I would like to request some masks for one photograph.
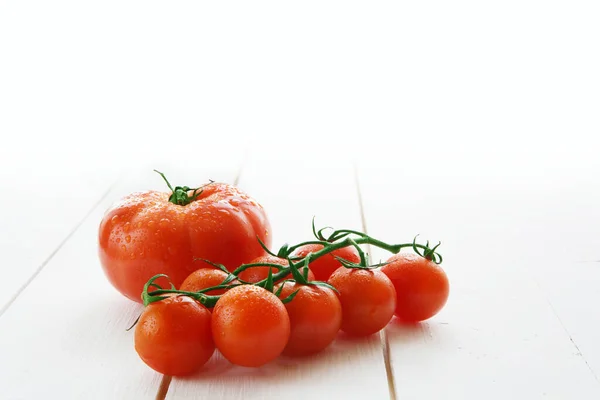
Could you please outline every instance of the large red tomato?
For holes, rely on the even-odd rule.
[[[211,183],[202,187],[202,192],[196,198],[178,186],[173,193],[151,191],[131,194],[120,201],[107,211],[100,225],[99,234],[99,253],[103,268],[110,281],[122,294],[135,301],[141,302],[140,296],[144,285],[153,275],[167,274],[178,288],[186,277],[199,268],[207,265],[201,261],[193,261],[197,257],[225,265],[230,270],[265,253],[257,240],[257,235],[267,246],[271,243],[270,225],[262,206],[235,187],[221,183]],[[161,287],[166,285],[161,280]]]

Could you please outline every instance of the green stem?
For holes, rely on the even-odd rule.
[[[324,245],[324,248],[312,254],[311,259],[312,261],[336,250],[356,244],[369,244],[381,248],[394,254],[397,254],[403,248],[412,248],[416,247],[425,250],[430,250],[428,247],[423,245],[412,243],[390,245],[366,235],[355,239],[351,238],[347,238],[341,241],[333,243],[325,242],[317,242],[315,243]],[[282,279],[290,273],[290,267],[285,267],[276,274],[272,275],[275,282]],[[308,244],[314,244],[316,241],[308,241],[292,247],[295,248]],[[262,286],[266,281],[266,279],[256,283],[257,286]],[[302,260],[294,265],[298,266],[303,262]]]
[[[292,246],[288,248],[287,253],[288,256],[294,252],[297,249],[303,246],[314,244],[318,245],[322,245],[324,246],[330,244],[329,242],[325,241],[312,240],[310,241],[302,242],[302,243]]]
[[[269,263],[253,263],[249,264],[243,264],[231,273],[236,276],[240,273],[249,268],[254,267],[270,267],[275,268],[279,270],[286,268],[285,266],[279,264]]]
[[[333,242],[340,238],[349,234],[354,234],[360,237],[367,237],[368,235],[362,232],[357,231],[353,230],[344,229],[340,230],[336,230],[329,235],[328,241]]]
[[[207,295],[203,293],[199,292],[194,292],[184,291],[173,289],[159,289],[147,293],[148,295],[153,297],[158,296],[165,294],[175,294],[184,295],[192,298],[198,301],[207,307],[212,308],[220,298],[220,295],[212,296],[214,295]],[[203,291],[208,291],[220,288],[218,287],[213,287],[204,289]]]
[[[325,282],[308,282],[305,275],[308,271],[304,270],[305,276],[300,273],[301,268],[307,268],[312,261],[340,249],[351,246],[356,248],[360,257],[360,264],[355,264],[341,259],[342,265],[352,268],[372,268],[382,265],[368,266],[366,256],[360,245],[365,244],[378,247],[394,254],[398,253],[403,248],[411,248],[418,254],[438,264],[442,262],[442,256],[435,251],[440,244],[430,249],[428,241],[426,245],[416,244],[416,236],[411,243],[396,244],[391,245],[371,237],[364,233],[350,230],[339,230],[333,232],[329,239],[337,236],[339,240],[331,242],[327,241],[307,241],[291,247],[284,245],[280,251],[287,260],[290,265],[286,266],[273,263],[259,263],[243,264],[235,270],[219,285],[194,292],[176,290],[171,282],[171,289],[164,289],[153,282],[162,277],[169,279],[165,274],[154,275],[145,285],[142,294],[144,305],[165,299],[161,295],[174,293],[191,297],[199,301],[207,307],[213,307],[221,296],[209,296],[204,293],[212,290],[225,289],[242,285],[247,283],[237,278],[240,283],[231,284],[232,278],[250,267],[269,267],[277,269],[277,273],[273,274],[271,268],[267,278],[256,283],[254,285],[272,290],[273,284],[285,278],[291,273],[295,281],[304,284],[312,284],[324,286],[336,290]],[[323,248],[300,259],[290,258],[289,255],[298,248],[310,244],[322,244]],[[222,270],[226,271],[224,266],[204,260]],[[357,238],[349,237],[353,233]],[[151,287],[158,289],[150,291]],[[292,296],[285,300],[291,300]],[[422,254],[419,250],[423,250]]]
[[[196,200],[202,193],[201,188],[191,188],[187,186],[176,186],[174,189],[166,177],[165,174],[157,170],[153,170],[161,176],[166,183],[169,188],[172,192],[168,200],[172,203],[177,205],[184,206]],[[192,191],[191,195],[187,194]]]
[[[203,289],[200,290],[195,293],[204,294],[210,291],[215,290],[224,289],[228,289],[246,284],[248,283],[240,283],[238,284],[221,284],[216,286]]]
[[[356,241],[351,238],[347,238],[356,249],[359,255],[360,259],[360,265],[365,268],[369,266],[368,265],[365,253],[362,249],[356,242]]]

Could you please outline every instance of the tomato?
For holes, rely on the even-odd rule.
[[[397,302],[395,313],[398,318],[406,322],[416,322],[425,320],[437,314],[444,307],[449,295],[449,282],[444,270],[432,261],[413,253],[401,253],[393,256],[386,262],[390,263],[380,269],[388,276],[396,288]]]
[[[264,280],[268,277],[269,269],[271,269],[273,275],[280,271],[276,267],[260,266],[257,267],[251,267],[238,274],[238,277],[245,282],[254,283]],[[276,264],[284,266],[289,266],[288,260],[267,254],[256,258],[247,264],[262,263],[267,263]],[[310,281],[315,280],[314,274],[309,269],[308,274],[308,280]],[[292,279],[291,273],[283,279]],[[299,269],[303,274],[304,269]]]
[[[290,319],[291,332],[289,340],[283,352],[284,355],[293,356],[303,356],[313,354],[321,351],[331,344],[337,335],[342,322],[342,308],[339,300],[334,291],[325,287],[313,285],[305,285],[289,282],[285,282],[279,297],[284,299],[294,292],[299,290],[291,302],[284,304]],[[278,284],[277,289],[282,285]]]
[[[228,274],[220,270],[212,268],[201,268],[191,274],[185,279],[180,288],[183,291],[194,292],[211,287],[220,285],[228,276]],[[217,289],[206,292],[205,294],[210,295],[220,295],[226,292],[227,289]],[[235,280],[228,284],[235,284],[239,282]]]
[[[263,254],[264,250],[257,240],[257,235],[266,245],[270,244],[270,226],[263,208],[251,198],[233,186],[220,183],[212,183],[204,186],[199,196],[188,204],[184,205],[175,204],[169,201],[169,193],[152,191],[130,194],[107,211],[100,225],[99,234],[99,255],[104,270],[109,280],[122,294],[135,301],[141,302],[140,296],[144,285],[152,276],[162,273],[168,275],[177,288],[190,273],[198,269],[203,263],[193,259],[200,258],[224,265],[231,271],[241,264]],[[166,286],[165,281],[159,280],[162,287]]]
[[[339,292],[339,296],[342,307],[342,321],[341,330],[351,335],[360,336],[370,335],[384,328],[393,317],[396,306],[396,291],[390,279],[380,270],[371,270],[340,267],[331,276],[328,283],[336,288]]]
[[[166,299],[148,305],[142,314],[136,326],[134,339],[136,351],[144,362],[153,369],[164,374],[174,376],[189,375],[200,369],[211,357],[215,349],[211,329],[211,313],[202,305],[194,299],[184,296],[176,296],[172,295]]]
[[[285,307],[278,297],[272,293],[260,287],[249,285],[243,285],[231,289],[227,292],[217,301],[212,314],[212,332],[216,346],[225,358],[234,364],[249,367],[258,367],[265,364],[279,356],[287,344],[290,334],[290,321]]]
[[[321,281],[327,281],[333,272],[343,265],[335,258],[336,256],[355,263],[359,263],[360,259],[359,255],[355,247],[350,246],[344,248],[338,249],[317,259],[309,264],[309,268],[314,274],[316,280]],[[323,246],[319,244],[308,244],[295,250],[292,255],[295,257],[304,257],[310,253],[315,253],[323,248]]]

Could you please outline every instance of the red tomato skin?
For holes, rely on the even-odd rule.
[[[387,276],[377,269],[366,270],[362,269],[350,269],[341,267],[333,273],[328,282],[338,290],[338,294],[342,307],[342,321],[341,330],[350,335],[357,336],[366,336],[377,332],[384,328],[393,317],[396,306],[396,294],[394,286]]]
[[[211,328],[211,314],[205,307],[195,300],[185,296],[177,296],[171,295],[167,299],[152,303],[144,310],[136,326],[134,339],[136,351],[146,364],[158,372],[172,376],[182,376],[192,374],[201,368],[211,357],[215,349]]]
[[[334,257],[336,256],[352,262],[357,263],[360,261],[360,257],[355,247],[349,246],[344,248],[338,249],[317,259],[309,263],[309,268],[314,274],[316,280],[327,282],[332,273],[343,265]],[[319,244],[308,244],[297,249],[293,252],[293,256],[298,257],[304,257],[310,253],[315,253],[323,248],[323,246]]]
[[[401,321],[412,323],[422,321],[430,318],[439,312],[445,305],[449,296],[449,282],[445,271],[432,261],[412,253],[399,253],[387,260],[388,264],[380,269],[388,276],[396,288],[397,298],[397,303],[395,314]]]
[[[180,288],[181,291],[196,292],[211,287],[220,285],[229,275],[223,271],[213,268],[202,268],[193,272],[185,279]],[[206,292],[207,295],[220,295],[226,292],[228,289],[217,289]],[[236,279],[228,284],[230,285],[238,283]]]
[[[189,274],[206,264],[193,259],[201,258],[225,265],[230,270],[262,254],[264,250],[257,241],[257,236],[267,245],[271,243],[270,226],[263,208],[251,198],[233,186],[219,183],[206,185],[198,199],[185,206],[176,205],[168,201],[169,193],[153,191],[129,194],[106,212],[99,229],[99,254],[102,267],[109,280],[118,291],[134,301],[141,302],[140,296],[145,283],[156,274],[167,274],[177,288]],[[158,280],[159,285],[166,285],[166,281]]]
[[[243,285],[231,289],[218,300],[213,310],[212,327],[212,333],[216,346],[224,357],[234,364],[247,367],[259,367],[273,360],[280,355],[287,343],[290,335],[290,320],[283,303],[272,293],[262,288],[250,285]]]
[[[268,277],[269,269],[271,269],[273,275],[280,271],[274,267],[262,266],[258,267],[252,267],[245,270],[238,274],[238,277],[242,280],[249,283],[256,283],[265,279]],[[284,266],[288,266],[289,264],[287,260],[267,254],[258,257],[247,263],[249,264],[260,263],[267,263],[276,264]],[[309,267],[308,276],[309,281],[315,280],[314,274],[312,272]],[[292,275],[291,273],[283,279],[292,279]],[[299,271],[303,272],[303,268]]]
[[[284,299],[297,290],[299,290],[293,300],[285,304],[290,320],[291,330],[289,340],[283,352],[287,356],[306,356],[320,352],[330,345],[335,339],[340,329],[342,321],[342,306],[334,291],[328,288],[312,285],[304,285],[286,281],[279,297]],[[277,289],[283,284],[279,284]]]

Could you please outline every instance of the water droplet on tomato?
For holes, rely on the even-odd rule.
[[[136,228],[141,228],[142,226],[142,222],[140,222],[142,221],[138,222],[136,226],[138,227]]]
[[[155,222],[156,221],[150,220],[149,220],[147,224],[149,226],[147,227],[151,227],[154,226]]]
[[[116,243],[120,243],[121,242],[121,238],[119,237],[118,236],[115,240]]]
[[[121,249],[122,251],[126,251],[127,247],[125,245],[121,245]]]
[[[170,224],[170,220],[168,218],[164,218],[160,220],[160,225],[163,227],[165,227],[169,225]]]
[[[127,222],[123,225],[123,230],[124,232],[128,232],[130,229],[130,224],[131,223]]]
[[[128,235],[125,237],[125,241],[128,243],[132,242],[131,241],[131,237],[132,236]]]
[[[231,199],[229,199],[229,204],[233,205],[231,206],[237,207],[239,204],[239,200],[235,198]]]
[[[130,254],[130,259],[132,259],[132,260],[136,258],[135,254],[133,252],[131,253]]]
[[[111,219],[111,221],[113,224],[117,222],[119,218],[119,216],[118,215],[114,215]]]
[[[268,230],[265,230],[265,236],[268,236],[269,234]]]

